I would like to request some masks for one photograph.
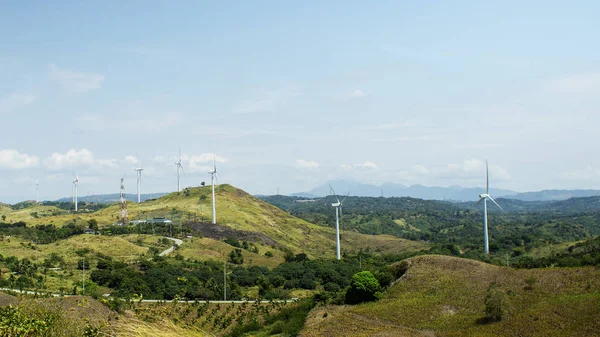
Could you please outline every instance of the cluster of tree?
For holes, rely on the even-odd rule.
[[[140,293],[146,298],[164,299],[169,300],[177,296],[190,299],[222,299],[224,282],[223,275],[223,263],[215,261],[197,261],[170,259],[155,256],[153,260],[142,260],[135,266],[98,254],[95,269],[92,264],[91,279],[94,283],[111,288],[117,297],[129,297]],[[347,287],[351,286],[352,276],[363,269],[370,269],[378,285],[388,286],[394,279],[394,272],[386,266],[387,262],[379,256],[363,253],[362,257],[352,256],[342,261],[330,260],[309,260],[304,253],[296,255],[293,260],[284,263],[273,269],[265,267],[236,265],[228,267],[227,282],[227,299],[240,299],[243,295],[243,288],[258,287],[260,297],[266,299],[289,298],[289,289],[321,289],[327,292],[344,294]]]
[[[19,236],[27,240],[34,241],[40,244],[45,244],[68,238],[75,235],[82,234],[84,229],[87,226],[79,225],[75,225],[73,222],[62,227],[57,227],[54,225],[47,225],[27,226],[25,222],[16,222],[14,223],[0,223],[0,235],[11,236]]]
[[[567,252],[559,253],[555,253],[545,257],[535,258],[527,256],[520,256],[517,261],[513,266],[521,268],[540,268],[553,266],[562,267],[598,266],[600,266],[600,236],[595,238],[576,244],[568,248]],[[514,252],[519,255],[518,251]]]
[[[475,207],[473,203],[457,203],[409,198],[348,197],[344,203],[344,211],[341,221],[342,229],[357,231],[366,234],[388,234],[412,240],[422,240],[440,244],[454,244],[462,247],[471,245],[481,247],[483,232],[482,224],[483,212],[481,205]],[[550,243],[581,240],[600,234],[600,207],[586,198],[575,198],[567,201],[555,202],[528,202],[504,199],[498,201],[510,211],[504,213],[490,206],[490,251],[495,252],[511,252],[516,248],[522,248],[526,251]],[[310,202],[296,202],[301,198],[281,196],[269,196],[262,199],[294,215],[322,226],[332,226],[335,222],[335,214],[329,205],[335,200],[330,196]],[[582,207],[587,202],[588,207]]]
[[[242,248],[246,250],[254,253],[259,254],[259,251],[257,246],[252,243],[247,242],[249,241],[243,240],[241,241],[234,238],[229,237],[225,239],[224,238],[224,242],[234,247],[238,248]]]
[[[5,287],[21,289],[31,288],[42,283],[43,279],[42,275],[37,274],[37,266],[28,258],[19,259],[14,256],[10,256],[4,257],[0,254],[0,287]],[[2,270],[4,266],[9,271],[7,279]]]

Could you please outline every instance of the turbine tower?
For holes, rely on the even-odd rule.
[[[121,221],[123,226],[125,226],[128,222],[128,214],[126,200],[124,185],[124,178],[121,178],[120,183],[121,181],[120,188],[120,193],[121,213]]]
[[[334,207],[336,212],[336,256],[337,260],[341,260],[340,232],[340,221],[339,219],[342,213],[342,209],[343,201],[347,198],[344,198],[341,202],[338,198],[336,193],[331,185],[329,185],[329,186],[335,197],[337,202],[336,203],[332,203],[332,207]]]
[[[78,174],[76,174],[76,177],[74,181],[73,182],[73,190],[74,192],[73,199],[75,207],[75,212],[79,211],[78,210],[78,182],[79,184]]]
[[[36,183],[36,203],[39,203],[39,178]]]
[[[484,209],[484,253],[489,255],[489,247],[488,228],[487,205],[487,201],[488,199],[492,202],[503,211],[502,207],[495,201],[489,193],[489,176],[488,163],[486,159],[486,191],[484,194],[480,194],[479,197],[480,198],[476,205],[483,201]]]
[[[216,178],[218,182],[217,174],[216,163],[216,156],[214,159],[214,166],[213,170],[208,172],[211,176],[212,192],[212,223],[216,225],[216,213],[215,192],[215,180]]]
[[[143,167],[142,169],[139,161],[138,159],[138,168],[134,168],[135,172],[136,170],[137,178],[137,202],[140,203],[141,201],[141,183]]]
[[[176,166],[177,172],[177,192],[180,192],[180,168],[183,173],[183,168],[181,159],[181,155],[180,146],[179,148],[179,160],[173,164],[177,165]]]

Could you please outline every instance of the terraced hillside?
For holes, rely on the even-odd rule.
[[[476,261],[444,256],[421,256],[407,260],[410,264],[407,271],[386,293],[384,299],[377,302],[352,306],[332,306],[318,307],[311,312],[301,335],[306,337],[319,336],[544,336],[596,336],[600,329],[600,270],[594,267],[578,268],[562,268],[519,270],[495,266]],[[490,323],[484,318],[486,309],[484,302],[489,295],[501,300],[502,321]]]

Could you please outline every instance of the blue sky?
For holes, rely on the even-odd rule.
[[[549,188],[600,188],[600,159],[595,155],[600,136],[600,48],[597,42],[600,31],[596,15],[600,10],[598,2],[500,1],[494,2],[306,1],[300,2],[266,1],[184,2],[148,1],[81,3],[28,1],[0,3],[0,169],[0,201],[10,202],[35,196],[35,181],[39,178],[41,199],[52,199],[70,195],[73,176],[80,173],[80,195],[118,192],[119,178],[125,175],[127,192],[134,193],[136,160],[145,168],[143,192],[164,192],[176,189],[175,161],[180,143],[185,171],[181,185],[194,186],[207,179],[211,158],[216,155],[221,180],[254,193],[288,193],[306,190],[329,179],[351,179],[371,183],[393,182],[407,184],[479,186],[483,183],[485,158],[490,159],[492,182],[497,187],[522,191]]]

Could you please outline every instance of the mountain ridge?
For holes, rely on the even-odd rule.
[[[465,187],[454,185],[446,187],[434,186],[427,186],[420,184],[415,184],[408,186],[402,184],[390,183],[384,183],[380,185],[365,184],[349,180],[333,180],[304,192],[291,193],[290,196],[298,197],[311,198],[323,197],[332,194],[329,185],[333,187],[338,195],[344,195],[349,194],[354,196],[377,197],[409,197],[427,200],[470,201],[477,201],[479,194],[486,192],[483,187]],[[581,197],[600,196],[600,190],[586,189],[563,190],[559,189],[550,189],[538,191],[519,192],[511,190],[491,187],[490,194],[497,198],[514,199],[525,201],[555,201]]]

